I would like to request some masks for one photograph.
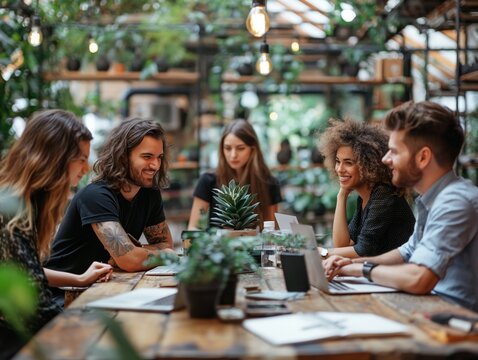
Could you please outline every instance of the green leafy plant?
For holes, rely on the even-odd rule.
[[[37,305],[38,291],[34,284],[33,284],[24,270],[15,264],[7,263],[0,265],[0,312],[9,323],[23,336],[28,336],[28,331],[24,325],[26,319],[34,315]]]
[[[175,253],[169,252],[162,252],[157,255],[152,255],[150,254],[148,258],[144,263],[144,265],[153,267],[154,266],[168,265],[171,264],[175,263],[179,263],[180,259]]]
[[[225,184],[218,189],[213,189],[215,194],[213,197],[217,204],[214,209],[216,216],[211,218],[211,224],[215,226],[237,230],[242,230],[248,228],[253,228],[256,226],[258,219],[258,214],[254,212],[260,202],[255,201],[255,194],[249,194],[249,185],[239,185],[232,179],[227,186]]]
[[[256,237],[241,237],[231,238],[222,230],[213,229],[206,232],[199,232],[194,236],[187,255],[180,264],[180,269],[177,277],[182,283],[190,285],[204,285],[214,283],[223,284],[228,279],[229,275],[237,273],[246,268],[253,270],[257,268],[254,260],[250,254],[253,247],[258,241]]]
[[[11,325],[12,327],[25,342],[29,340],[32,334],[25,324],[36,313],[38,302],[38,288],[24,269],[16,264],[8,262],[5,262],[0,265],[0,313],[5,321]],[[48,359],[43,348],[33,339],[31,342],[31,347],[34,359],[43,360]]]
[[[264,234],[264,241],[271,242],[277,245],[280,252],[295,253],[301,252],[299,251],[306,248],[306,238],[299,234]]]

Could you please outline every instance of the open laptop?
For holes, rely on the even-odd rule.
[[[318,251],[313,227],[309,225],[291,224],[291,229],[293,234],[298,234],[303,235],[306,239],[306,250],[304,251],[308,278],[311,285],[329,294],[335,295],[348,294],[385,293],[383,292],[397,292],[398,290],[393,288],[382,286],[369,281],[363,277],[336,277],[333,281],[328,281],[325,275],[321,257]]]
[[[274,214],[278,224],[280,230],[287,232],[291,232],[291,224],[298,224],[298,220],[296,216],[278,213]]]
[[[126,310],[146,312],[170,312],[184,307],[184,304],[182,287],[177,288],[142,288],[123,293],[91,302],[86,304],[86,307],[111,310]]]
[[[167,265],[163,265],[157,266],[145,272],[145,275],[158,276],[172,276],[177,274],[179,270],[179,264],[171,264]]]

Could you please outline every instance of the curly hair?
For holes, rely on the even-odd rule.
[[[337,176],[335,169],[335,162],[337,150],[341,147],[348,146],[352,148],[359,170],[361,180],[367,183],[373,184],[382,183],[391,184],[392,172],[382,161],[383,156],[388,152],[388,136],[383,128],[362,122],[346,119],[345,121],[335,120],[331,120],[330,125],[322,135],[319,140],[319,150],[325,158],[325,164],[331,174]]]
[[[120,190],[128,187],[131,182],[129,156],[132,150],[142,142],[145,136],[149,136],[162,141],[164,154],[159,171],[154,175],[153,184],[154,188],[166,187],[168,184],[167,172],[168,168],[168,148],[165,131],[158,122],[136,118],[132,118],[122,122],[120,125],[113,129],[98,155],[98,158],[93,167],[96,176],[93,181],[106,181],[114,190]]]
[[[73,160],[81,154],[80,142],[92,140],[92,134],[87,128],[73,113],[58,109],[39,112],[28,122],[24,131],[18,140],[14,144],[0,164],[0,186],[8,187],[24,201],[24,207],[18,209],[16,216],[8,222],[8,228],[11,233],[16,229],[27,232],[36,231],[35,235],[37,248],[40,259],[47,257],[50,250],[50,243],[56,227],[64,213],[67,204],[70,191],[70,184],[68,166]]]

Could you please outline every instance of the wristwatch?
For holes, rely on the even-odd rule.
[[[364,277],[370,281],[372,281],[371,276],[371,274],[372,270],[379,265],[371,262],[364,261],[363,266],[362,273]]]
[[[326,257],[327,259],[328,253],[329,255],[328,249],[322,247],[320,253],[321,257],[325,259]]]

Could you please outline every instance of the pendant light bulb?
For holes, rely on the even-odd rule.
[[[89,38],[89,43],[88,48],[90,53],[97,53],[99,49],[99,47],[97,43],[94,38],[90,35]]]
[[[256,70],[262,75],[268,75],[272,70],[272,62],[269,53],[269,46],[267,43],[263,43],[260,47],[260,55],[258,60],[257,61],[256,66]]]
[[[255,37],[261,37],[269,30],[270,26],[270,21],[265,5],[265,0],[253,0],[252,7],[247,18],[246,23],[247,30]]]
[[[41,29],[40,19],[39,16],[35,15],[32,20],[32,25],[30,33],[28,35],[28,41],[32,46],[37,47],[41,44],[43,39],[43,35]]]

